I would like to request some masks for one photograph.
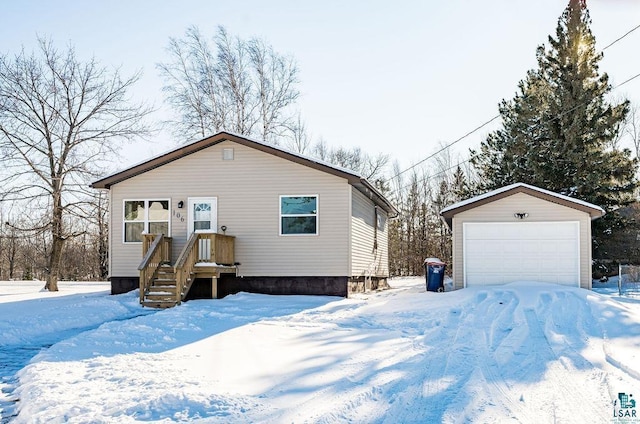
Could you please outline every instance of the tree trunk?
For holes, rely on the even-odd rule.
[[[63,248],[64,244],[64,239],[58,236],[53,235],[52,249],[50,253],[49,264],[45,287],[44,286],[45,290],[50,291],[58,291],[58,279],[60,263]]]
[[[63,236],[63,219],[62,221],[63,210],[61,202],[61,189],[60,179],[54,177],[53,180],[55,182],[53,190],[53,217],[51,225],[51,232],[52,242],[51,249],[49,256],[48,270],[46,279],[45,290],[52,291],[58,291],[58,280],[63,247],[65,239]]]
[[[8,252],[9,272],[9,280],[13,280],[15,275],[15,271],[18,253],[18,245],[17,238],[14,233],[9,236],[9,248]]]
[[[107,279],[109,273],[108,260],[108,240],[100,235],[98,252],[99,258],[99,271],[100,279],[104,280]]]

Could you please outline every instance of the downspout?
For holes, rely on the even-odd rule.
[[[378,247],[378,239],[377,241],[378,235],[378,205],[374,206],[374,233],[373,252],[371,252],[375,255],[377,251]]]

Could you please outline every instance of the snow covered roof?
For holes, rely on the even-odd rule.
[[[531,185],[523,183],[515,183],[451,205],[441,210],[440,215],[444,218],[446,223],[451,227],[452,219],[455,214],[462,212],[505,197],[521,192],[555,203],[589,213],[591,219],[595,219],[604,215],[605,211],[600,207],[585,201],[557,193]]]
[[[91,184],[91,187],[99,189],[109,189],[113,185],[156,168],[224,141],[232,141],[318,170],[345,178],[353,186],[372,200],[378,206],[394,217],[399,212],[385,196],[380,193],[369,181],[355,172],[315,158],[310,157],[242,135],[223,131],[211,136],[176,148],[105,177]]]

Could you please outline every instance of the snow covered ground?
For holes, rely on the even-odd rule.
[[[590,291],[537,283],[523,283],[442,293],[425,292],[423,278],[391,280],[392,290],[350,297],[272,296],[242,293],[219,300],[196,300],[168,310],[141,309],[136,292],[110,297],[106,283],[65,283],[55,294],[38,291],[43,284],[0,283],[0,373],[2,420],[18,423],[240,422],[311,423],[353,422],[358,423],[503,423],[588,423],[635,422],[636,409],[619,401],[621,392],[632,398],[640,396],[640,299],[619,296],[612,285]]]

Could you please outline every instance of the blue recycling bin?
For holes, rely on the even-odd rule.
[[[427,258],[424,263],[425,267],[426,285],[426,290],[434,292],[444,292],[444,276],[446,264],[435,258]]]

